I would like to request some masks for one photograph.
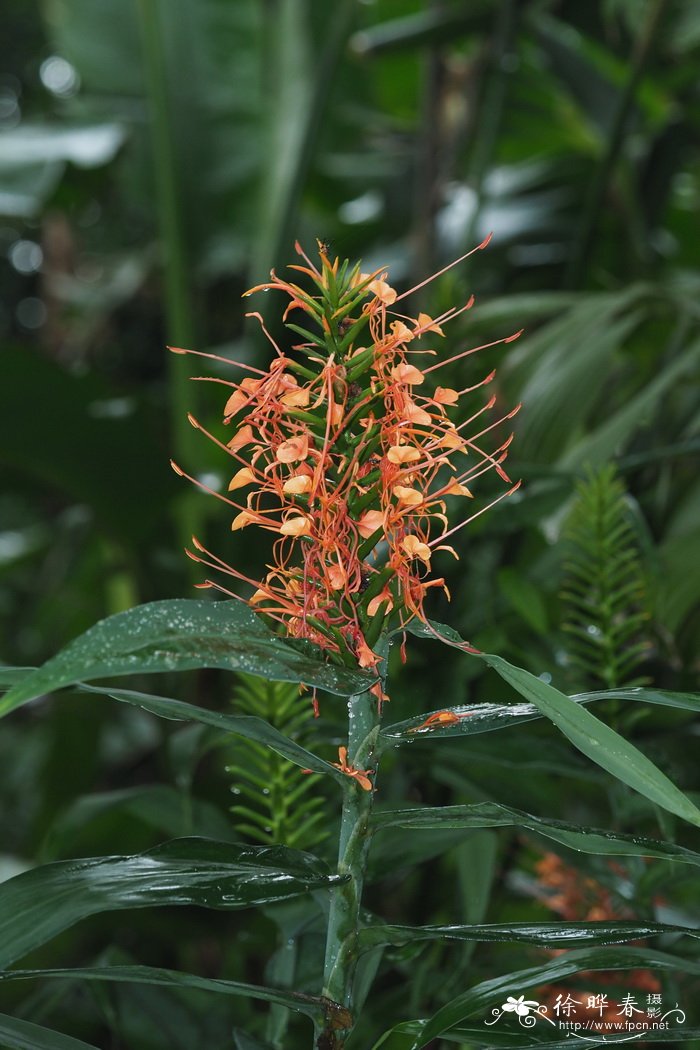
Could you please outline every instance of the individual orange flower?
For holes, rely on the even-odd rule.
[[[373,785],[370,776],[374,771],[372,770],[357,770],[347,762],[347,757],[348,751],[347,747],[342,746],[338,748],[339,762],[332,764],[346,775],[354,779],[364,791],[372,791]]]

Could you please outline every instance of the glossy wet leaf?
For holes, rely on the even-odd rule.
[[[146,984],[174,989],[188,989],[254,999],[280,1005],[311,1017],[317,1016],[322,1013],[322,1003],[318,998],[302,993],[296,993],[228,980],[207,978],[196,975],[168,969],[135,965],[117,965],[117,966],[68,969],[8,970],[0,973],[0,982],[45,978],[85,981]]]
[[[380,733],[380,740],[392,745],[398,742],[411,742],[420,739],[436,739],[469,736],[490,732],[545,717],[534,705],[522,703],[479,703],[470,705],[462,705],[425,712],[404,721],[385,726]],[[591,703],[595,696],[589,699],[573,698],[579,703]]]
[[[322,651],[309,643],[303,646],[293,645],[273,634],[253,612],[241,602],[211,602],[186,599],[174,599],[142,605],[100,621],[8,692],[0,703],[0,716],[40,695],[77,682],[106,677],[185,670],[206,667],[246,672],[281,681],[303,682],[342,695],[350,695],[368,688],[375,678],[365,672],[337,667],[324,662]]]
[[[523,1036],[523,1032],[516,1023],[517,1031],[496,1033],[493,1029],[485,1029],[483,1024],[459,1025],[442,1037],[446,1042],[479,1050],[538,1050],[544,1046],[549,1050],[572,1050],[572,1038],[550,1028],[546,1023],[542,1026],[553,1032],[551,1036],[542,1032],[541,1038],[533,1042],[534,1035]],[[691,1029],[684,1025],[673,1031],[661,1031],[645,1033],[642,1046],[665,1046],[669,1043],[685,1043],[700,1037],[700,1028]],[[579,1037],[575,1042],[578,1047],[601,1048],[607,1045],[620,1045],[619,1035],[603,1042],[596,1038]],[[630,1040],[633,1047],[637,1040]]]
[[[559,729],[580,751],[614,776],[655,803],[695,825],[700,827],[700,810],[639,750],[583,707],[555,688],[529,672],[513,665],[498,655],[470,651],[470,655],[482,660],[556,725]],[[450,644],[460,647],[466,645],[456,632],[445,625],[432,623],[428,626],[413,621],[408,630],[423,637],[441,637]]]
[[[541,966],[533,967],[480,983],[441,1008],[431,1017],[396,1026],[396,1030],[412,1035],[414,1040],[406,1044],[406,1050],[420,1050],[442,1034],[466,1019],[475,1016],[480,1018],[488,1014],[509,995],[520,995],[530,988],[557,982],[578,972],[592,970],[648,969],[666,971],[679,970],[689,975],[700,976],[700,963],[665,953],[644,949],[615,947],[610,948],[577,949],[563,954]],[[376,1043],[373,1050],[377,1050],[386,1043],[391,1035],[390,1030]]]
[[[402,741],[476,735],[546,717],[534,704],[514,703],[479,703],[471,705],[462,705],[425,712],[404,721],[385,726],[380,732],[380,740],[395,744]],[[600,690],[572,695],[568,698],[576,703],[585,705],[598,701],[617,699],[700,712],[700,695],[645,687]]]
[[[525,828],[577,851],[599,855],[646,856],[700,866],[700,854],[673,843],[668,843],[643,836],[619,833],[577,825],[559,820],[544,819],[513,808],[490,802],[476,804],[377,811],[373,818],[376,827],[402,827],[416,829],[476,828],[506,826]]]
[[[700,929],[689,928],[654,922],[582,922],[559,921],[548,923],[536,923],[516,922],[504,924],[480,924],[413,927],[397,925],[374,925],[361,930],[359,937],[360,946],[364,950],[383,945],[401,946],[424,941],[439,940],[528,943],[554,949],[578,947],[585,944],[610,945],[665,934],[684,934],[700,940]]]
[[[284,735],[267,722],[257,716],[231,715],[205,709],[174,699],[128,690],[102,689],[98,687],[82,686],[82,690],[103,694],[121,702],[135,706],[164,718],[174,720],[187,720],[210,726],[221,731],[261,742],[300,767],[331,776],[341,783],[345,783],[345,777],[330,763],[325,761]],[[309,703],[308,699],[301,697],[300,703]]]
[[[36,668],[32,667],[18,667],[0,666],[0,688],[7,689],[23,681]]]
[[[253,716],[231,715],[203,708],[175,699],[137,691],[87,685],[79,683],[72,686],[76,691],[105,696],[141,709],[168,720],[189,721],[214,728],[224,733],[241,736],[262,743],[300,767],[331,776],[340,783],[345,783],[345,777],[332,765],[288,738],[263,719]],[[23,669],[1,668],[0,673],[0,684],[12,685],[24,681],[34,669],[30,668]],[[305,703],[309,702],[300,697],[300,702]]]
[[[22,1019],[14,1018],[0,1014],[0,1044],[4,1050],[98,1050],[94,1045],[49,1029]]]
[[[231,910],[290,898],[314,889],[327,888],[345,879],[331,874],[323,863],[312,855],[280,846],[260,847],[217,842],[208,839],[184,838],[168,842],[140,855],[93,858],[54,862],[23,873],[0,884],[0,966],[4,968],[86,916],[107,911],[167,905],[193,905],[220,910]]]

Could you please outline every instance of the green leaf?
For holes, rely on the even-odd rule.
[[[81,919],[100,912],[165,905],[193,905],[221,910],[229,910],[282,900],[345,881],[344,877],[329,874],[326,866],[312,855],[282,847],[259,847],[222,843],[206,839],[178,838],[137,856],[115,856],[54,862],[23,873],[0,884],[0,967],[5,967]]]
[[[542,718],[545,714],[532,704],[504,703],[481,703],[470,705],[461,705],[422,713],[404,721],[386,726],[381,730],[379,740],[393,746],[398,742],[474,735],[511,727],[517,724]],[[700,695],[646,687],[622,688],[594,691],[568,696],[569,700],[584,705],[601,700],[620,699],[676,708],[700,713]],[[439,714],[455,715],[455,721],[436,721],[428,725],[425,724],[430,717]]]
[[[140,786],[86,795],[76,798],[52,823],[42,849],[42,859],[47,860],[77,851],[70,846],[76,839],[81,840],[81,833],[93,823],[98,824],[104,821],[105,816],[115,812],[124,814],[158,831],[175,837],[191,833],[225,840],[234,836],[229,822],[221,810],[211,803],[195,798],[186,803],[182,792],[168,785],[158,784]]]
[[[167,719],[193,721],[208,725],[225,732],[258,741],[303,768],[331,776],[341,783],[347,782],[345,776],[331,764],[320,758],[285,736],[264,720],[256,716],[226,714],[205,709],[177,700],[129,690],[118,690],[80,685],[79,690],[103,694],[121,702],[127,703]],[[301,703],[308,702],[302,698]]]
[[[0,418],[0,463],[26,477],[28,482],[90,507],[103,533],[143,554],[143,545],[162,537],[169,505],[179,490],[175,474],[163,468],[168,452],[149,400],[134,396],[115,402],[115,389],[94,374],[69,371],[52,359],[24,345],[3,347],[3,412]],[[32,422],[24,409],[39,388],[51,392]],[[124,471],[124,461],[138,462],[139,470]],[[125,412],[111,413],[111,408],[121,405]]]
[[[81,167],[89,168],[102,165],[112,160],[125,138],[125,129],[118,124],[110,123],[83,125],[42,125],[23,122],[20,126],[5,130],[3,137],[2,167],[32,163],[44,164],[55,161],[69,161]]]
[[[522,723],[543,718],[543,714],[533,704],[513,703],[480,703],[471,705],[462,705],[423,713],[401,722],[388,725],[381,730],[379,739],[386,746],[395,746],[397,742],[411,742],[420,739],[437,739],[464,736],[471,736],[498,730]],[[436,720],[427,724],[431,716],[444,715],[455,719],[443,721]],[[588,703],[597,697],[584,698],[573,698],[578,703]]]
[[[615,922],[558,922],[546,923],[524,923],[457,925],[415,927],[395,925],[378,925],[365,928],[359,932],[359,943],[362,951],[384,945],[401,946],[423,941],[438,940],[527,943],[549,948],[569,948],[588,943],[600,945],[613,944],[665,934],[684,934],[700,940],[700,930],[661,923]]]
[[[569,312],[564,332],[540,358],[520,393],[526,411],[520,422],[518,444],[520,456],[534,462],[555,463],[570,446],[572,440],[599,399],[609,373],[609,360],[614,358],[623,342],[640,323],[642,313],[636,310],[619,317],[620,311],[630,305],[630,301],[640,297],[641,290],[639,286],[620,295],[594,295]],[[559,323],[555,322],[538,333],[532,340],[533,350]],[[526,343],[521,353],[528,351]]]
[[[27,1021],[0,1014],[0,1043],[4,1050],[98,1050],[93,1044],[88,1044],[83,1041],[43,1027]]]
[[[34,124],[24,121],[17,127],[3,128],[3,147],[0,159],[0,214],[20,215],[31,219],[42,208],[60,180],[67,161],[81,168],[93,168],[108,163],[113,159],[125,138],[124,128],[114,123],[90,124]]]
[[[239,1029],[233,1029],[232,1034],[234,1041],[235,1050],[276,1050],[270,1043],[263,1043],[249,1035],[249,1034]]]
[[[607,690],[595,691],[575,695],[569,698],[579,703],[588,703],[592,701],[614,699],[621,699],[671,707],[700,713],[700,695],[674,691],[662,690],[651,687],[621,687]]]
[[[75,691],[102,695],[133,706],[170,720],[189,721],[210,726],[223,732],[258,741],[303,768],[331,776],[340,783],[346,784],[346,777],[335,767],[285,736],[264,720],[255,716],[226,714],[195,706],[179,700],[135,691],[76,684]],[[7,683],[15,684],[24,680],[33,669],[21,669],[20,674],[13,674],[17,669],[0,669],[0,685],[7,671]]]
[[[540,590],[520,572],[514,568],[505,567],[498,571],[498,585],[507,602],[531,628],[539,634],[546,634],[548,627],[547,609]]]
[[[514,666],[498,656],[484,654],[482,659],[555,724],[580,751],[614,776],[655,803],[695,825],[700,827],[700,810],[639,750],[583,707],[572,702],[568,697],[530,673]]]
[[[557,820],[545,819],[492,802],[476,804],[377,811],[372,819],[377,828],[400,827],[418,829],[482,828],[486,827],[513,826],[529,830],[577,851],[597,855],[651,857],[700,866],[700,854],[673,843],[668,843],[637,835],[631,835],[581,826]]]
[[[35,668],[30,666],[24,667],[20,667],[0,666],[0,688],[7,689],[24,680]]]
[[[484,1015],[503,1001],[503,997],[520,994],[532,987],[557,982],[578,972],[590,970],[609,970],[638,968],[668,970],[680,970],[687,974],[700,975],[700,963],[655,951],[625,947],[621,948],[609,948],[579,949],[563,954],[551,962],[483,982],[459,996],[436,1012],[432,1017],[402,1024],[384,1034],[372,1049],[377,1050],[388,1041],[394,1031],[413,1035],[413,1040],[406,1044],[406,1050],[419,1050],[463,1020],[478,1013]],[[488,1045],[487,1036],[483,1045]]]
[[[544,1047],[548,1050],[571,1050],[573,1039],[567,1034],[562,1038],[561,1032],[554,1031],[547,1026],[548,1032],[553,1031],[552,1036],[542,1033],[542,1038],[534,1042],[523,1043],[522,1031],[506,1032],[502,1030],[498,1033],[485,1028],[481,1025],[459,1025],[443,1036],[446,1041],[471,1050],[528,1050],[540,1050]],[[657,1045],[664,1047],[669,1043],[689,1042],[700,1035],[700,1028],[689,1029],[682,1025],[677,1031],[645,1032],[642,1046]],[[621,1039],[617,1035],[601,1043],[600,1038],[579,1036],[575,1044],[580,1047],[598,1048],[610,1045],[617,1045],[621,1042],[632,1041],[632,1046],[637,1041],[635,1037]]]
[[[581,706],[555,688],[529,672],[513,665],[499,656],[470,650],[470,654],[481,659],[555,724],[566,737],[584,754],[615,777],[665,809],[700,827],[700,810],[639,750]],[[466,644],[455,631],[445,625],[431,623],[427,626],[415,621],[407,629],[422,637],[438,637],[459,648]]]
[[[607,418],[597,429],[587,435],[563,456],[560,461],[562,466],[569,469],[576,469],[585,465],[598,466],[605,463],[645,424],[667,390],[678,384],[684,374],[696,370],[700,351],[700,341],[695,341],[685,352],[666,365],[655,379],[647,384],[634,396],[629,399],[611,418]]]
[[[117,614],[97,623],[40,668],[10,690],[0,703],[0,716],[40,695],[74,683],[109,676],[178,671],[206,667],[247,672],[276,680],[300,682],[343,695],[365,691],[375,679],[371,674],[326,664],[321,650],[309,643],[303,646],[293,645],[273,634],[247,606],[240,602],[212,602],[187,599],[175,599],[150,603]]]
[[[229,980],[207,978],[174,970],[136,965],[116,965],[118,966],[68,969],[13,970],[0,972],[0,982],[41,978],[52,978],[91,981],[147,984],[178,989],[182,988],[250,998],[280,1005],[311,1017],[322,1015],[323,1005],[321,1000],[310,995],[273,989]]]

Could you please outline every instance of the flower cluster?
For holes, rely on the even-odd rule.
[[[422,312],[414,319],[396,311],[401,299],[381,270],[369,275],[336,260],[332,261],[321,244],[318,267],[296,246],[305,264],[292,267],[310,281],[312,291],[272,274],[270,280],[245,294],[274,289],[289,297],[283,321],[303,342],[284,352],[267,331],[263,318],[254,312],[276,355],[266,371],[239,364],[248,373],[240,382],[214,379],[230,388],[223,421],[235,431],[227,443],[206,432],[234,461],[227,496],[219,495],[231,508],[234,532],[254,525],[273,534],[272,559],[263,578],[255,582],[195,541],[191,558],[255,589],[248,603],[284,626],[286,634],[316,642],[337,662],[373,669],[380,661],[375,645],[391,616],[400,628],[416,616],[425,621],[424,600],[429,588],[445,588],[444,579],[432,575],[432,558],[437,551],[456,552],[444,541],[488,507],[484,506],[450,528],[447,499],[472,500],[471,485],[483,474],[492,470],[510,487],[489,505],[515,490],[503,468],[510,437],[488,452],[480,441],[515,414],[516,409],[483,425],[481,420],[495,405],[496,397],[483,401],[458,423],[452,417],[464,396],[489,385],[495,372],[463,390],[432,384],[434,372],[485,347],[467,350],[439,362],[427,341],[442,338],[444,324],[471,306],[473,300],[434,319]],[[204,584],[237,596],[220,583],[208,579]],[[205,429],[191,416],[193,426]]]

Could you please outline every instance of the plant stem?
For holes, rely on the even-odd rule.
[[[599,218],[605,201],[608,185],[626,138],[628,118],[653,45],[656,40],[661,20],[669,0],[656,0],[646,10],[646,19],[642,24],[634,49],[627,80],[619,96],[617,106],[614,112],[606,144],[599,165],[591,182],[581,221],[577,243],[573,251],[567,274],[566,287],[575,288],[581,284],[585,276],[593,246]]]
[[[181,203],[183,195],[178,184],[179,163],[173,140],[173,122],[167,80],[167,58],[163,44],[163,30],[159,0],[139,0],[138,8],[143,51],[143,60],[147,99],[152,127],[153,168],[161,257],[164,277],[165,305],[168,343],[188,348],[196,343],[193,297],[187,259],[187,249]],[[171,428],[174,458],[183,462],[192,462],[196,452],[196,433],[187,421],[188,409],[192,408],[192,394],[190,382],[190,358],[185,355],[168,354],[169,404],[171,408]],[[193,501],[188,494],[180,503],[179,524],[183,542],[188,543],[197,526],[199,516],[198,501]]]
[[[374,792],[364,790],[350,776],[344,792],[339,845],[338,874],[349,875],[349,881],[333,889],[328,923],[323,996],[352,1011],[352,987],[357,958],[357,940],[361,900],[367,857],[371,836],[369,825]],[[376,743],[379,725],[377,697],[368,692],[350,698],[348,702],[349,722],[348,745],[348,761],[356,769],[376,768]],[[330,1045],[343,1046],[341,1042]]]

